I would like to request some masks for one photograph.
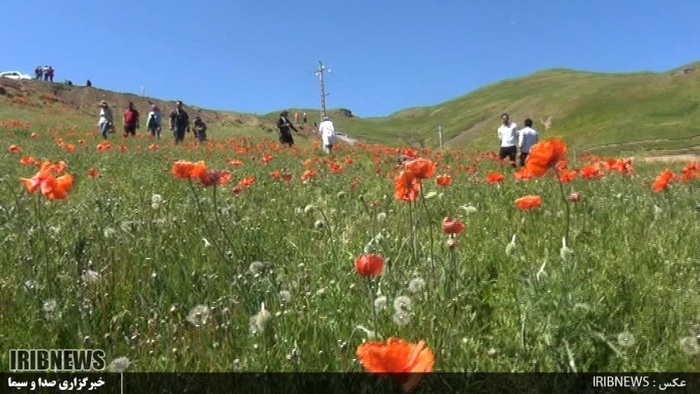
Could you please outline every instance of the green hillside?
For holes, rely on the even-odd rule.
[[[386,117],[366,118],[351,116],[339,109],[328,109],[339,131],[366,142],[394,146],[439,147],[438,127],[442,126],[445,146],[473,150],[492,150],[497,148],[495,133],[502,112],[508,112],[519,125],[529,116],[543,137],[556,136],[564,138],[574,152],[589,152],[604,155],[637,155],[700,154],[700,113],[698,106],[700,99],[700,63],[695,63],[662,73],[598,73],[560,69],[548,70],[486,86],[468,94],[434,106],[409,108]],[[0,107],[0,119],[16,119],[41,123],[45,115],[58,114],[66,119],[68,124],[79,128],[94,127],[96,103],[103,99],[115,104],[115,108],[123,108],[127,101],[133,100],[139,108],[147,108],[148,102],[155,101],[165,110],[173,106],[171,102],[90,88],[30,81],[18,83],[14,81],[1,81],[3,85],[0,101],[10,105]],[[261,116],[250,114],[217,111],[188,107],[192,111],[201,115],[212,127],[212,137],[231,135],[255,135],[274,137],[274,123],[279,110]],[[309,117],[300,142],[316,139],[312,131],[314,122],[318,122],[319,110],[289,107],[291,116],[296,111],[308,113]],[[28,100],[29,105],[16,105],[19,99]]]
[[[617,154],[646,152],[652,154],[677,153],[696,153],[700,151],[700,112],[697,105],[700,100],[700,63],[662,73],[596,73],[557,69],[539,72],[522,78],[508,80],[484,87],[469,94],[435,106],[406,109],[385,118],[334,118],[339,130],[364,140],[395,144],[399,141],[413,145],[438,146],[438,125],[443,127],[445,146],[474,149],[493,149],[497,144],[495,133],[502,112],[508,112],[519,125],[529,116],[542,136],[561,136],[577,151]]]

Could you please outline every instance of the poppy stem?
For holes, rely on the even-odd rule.
[[[213,202],[215,217],[217,224],[225,239],[228,244],[229,248],[233,251],[234,245],[232,241],[228,235],[220,219],[217,201],[217,186],[214,182],[213,189]]]
[[[53,296],[53,281],[51,277],[51,273],[49,257],[49,247],[46,234],[46,230],[44,221],[42,215],[42,211],[41,207],[42,203],[41,199],[41,195],[38,194],[36,202],[36,211],[38,222],[39,223],[41,236],[44,249],[43,253],[45,261],[45,271],[47,285],[49,289],[49,293]]]
[[[447,299],[451,298],[452,292],[452,285],[454,280],[455,282],[457,277],[456,266],[456,245],[450,248],[450,265],[449,272],[446,278],[446,290],[445,294]],[[454,239],[454,233],[449,236]]]
[[[414,262],[417,263],[418,261],[418,253],[416,243],[416,231],[417,226],[414,221],[413,208],[413,202],[409,200],[409,220],[411,228],[411,235],[412,247]]]
[[[215,239],[214,235],[209,226],[204,214],[199,197],[197,193],[191,178],[188,178],[189,184],[195,199],[199,215],[202,219],[205,228],[211,239],[211,242],[215,247],[223,261],[226,262],[228,261],[226,255],[220,247],[219,242]]]
[[[428,223],[430,246],[430,262],[433,278],[435,278],[434,247],[433,228],[430,222],[431,214],[428,208],[424,193],[422,182],[420,184],[420,195],[422,203],[428,218]]]
[[[374,292],[374,290],[372,280],[372,276],[367,276],[367,280],[370,299],[370,301],[373,313],[374,327],[375,335],[378,335],[378,320],[376,308],[374,302],[375,297]]]
[[[555,167],[554,169],[559,186],[561,195],[566,208],[566,228],[565,235],[567,242],[571,242],[569,237],[570,225],[570,219],[571,215],[569,202],[565,194],[564,188],[560,176],[559,172]]]

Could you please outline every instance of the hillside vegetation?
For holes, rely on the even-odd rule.
[[[529,116],[543,136],[560,136],[568,142],[573,152],[613,155],[646,155],[695,154],[700,152],[700,132],[696,126],[700,121],[698,108],[700,85],[700,71],[695,63],[663,73],[597,73],[558,69],[544,71],[520,78],[507,80],[484,87],[461,97],[433,106],[406,109],[386,117],[368,118],[349,116],[338,110],[329,110],[338,130],[369,143],[379,143],[392,146],[439,146],[438,127],[442,126],[444,146],[472,150],[493,150],[497,144],[495,133],[501,112],[508,112],[519,125]],[[174,103],[160,100],[90,88],[30,81],[26,82],[2,81],[5,101],[29,100],[37,105],[0,109],[0,117],[36,122],[35,110],[50,111],[45,104],[50,103],[77,127],[93,127],[97,102],[104,99],[117,108],[123,108],[130,99],[144,112],[150,102],[155,102],[168,111]],[[216,111],[186,106],[188,110],[199,115],[213,127],[213,135],[251,135],[274,136],[274,122],[279,110],[260,116],[241,113]],[[309,112],[309,123],[303,130],[301,141],[316,138],[311,134],[312,124],[318,117],[318,110],[289,107],[291,111]]]

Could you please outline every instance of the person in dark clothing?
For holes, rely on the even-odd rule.
[[[124,113],[123,121],[124,123],[124,136],[127,137],[130,135],[135,136],[136,131],[139,127],[139,112],[134,108],[134,104],[130,101]]]
[[[180,101],[176,101],[176,108],[171,112],[170,117],[170,121],[169,128],[173,133],[176,145],[180,142],[184,141],[185,133],[190,131],[190,127],[188,114],[182,108],[183,103]]]
[[[283,111],[280,115],[278,120],[277,125],[279,132],[279,140],[281,144],[286,144],[290,146],[290,147],[294,145],[293,137],[291,133],[290,128],[294,130],[295,132],[299,132],[295,127],[288,119],[288,111]]]
[[[207,129],[207,126],[205,122],[198,116],[196,116],[193,125],[194,132],[195,136],[199,142],[203,142],[206,141],[207,137],[206,133]]]

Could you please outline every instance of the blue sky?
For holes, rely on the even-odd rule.
[[[326,79],[327,108],[346,108],[363,117],[387,115],[408,107],[439,104],[495,82],[550,68],[565,68],[605,72],[666,71],[700,59],[696,50],[700,32],[697,26],[700,4],[697,0],[650,1],[646,0],[529,1],[507,0],[441,0],[429,1],[367,0],[341,1],[325,0],[199,0],[195,2],[152,0],[96,1],[92,0],[32,0],[3,9],[1,71],[17,70],[32,74],[35,66],[51,64],[56,70],[56,81],[72,80],[77,85],[91,79],[96,87],[139,94],[143,85],[147,96],[170,100],[181,99],[188,104],[206,108],[265,114],[287,108],[319,108],[319,78],[313,74],[320,60],[331,70]]]

